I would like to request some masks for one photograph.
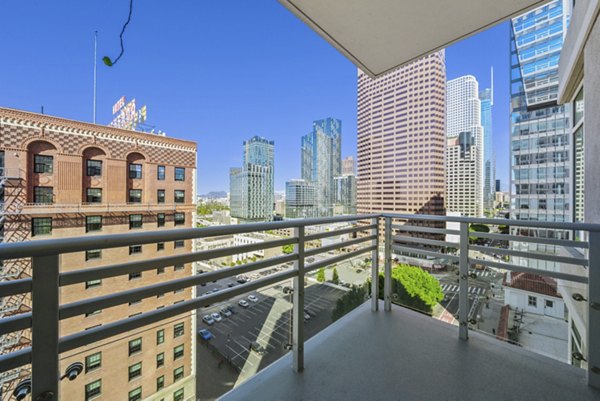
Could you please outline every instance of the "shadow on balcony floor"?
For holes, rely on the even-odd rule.
[[[457,328],[403,308],[394,307],[391,313],[371,313],[369,303],[365,303],[308,341],[305,346],[305,372],[296,375],[291,368],[291,354],[285,356],[237,388],[220,398],[225,401],[244,400],[507,400],[600,400],[600,391],[592,389],[586,385],[584,371],[471,331],[469,342],[459,341]]]

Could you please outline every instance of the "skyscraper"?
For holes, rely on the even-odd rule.
[[[495,196],[495,179],[496,167],[495,154],[493,146],[492,116],[493,100],[493,68],[491,71],[491,87],[480,91],[479,96],[481,104],[481,124],[483,128],[483,172],[484,212],[491,213],[493,212]]]
[[[446,89],[445,54],[442,50],[393,71],[375,80],[358,70],[358,127],[357,150],[358,173],[357,180],[357,213],[386,212],[444,214],[445,175],[444,171],[445,127],[445,97]]]
[[[231,215],[243,221],[267,221],[273,219],[274,197],[274,142],[261,137],[256,136],[244,142],[243,164],[241,168],[231,168],[230,173],[230,189]]]
[[[478,93],[478,83],[474,76],[466,75],[447,82],[446,103],[446,122],[448,142],[446,152],[446,208],[448,212],[459,213],[464,216],[479,217],[483,215],[483,128],[481,124],[481,108]]]
[[[315,189],[315,185],[311,182],[301,179],[294,179],[286,182],[286,195],[285,199],[286,209],[285,218],[303,218],[316,217],[317,213],[317,207]]]
[[[317,210],[318,216],[329,216],[333,215],[333,206],[335,199],[335,188],[334,177],[341,175],[341,120],[330,118],[314,121],[312,131],[308,134],[302,137],[301,144],[301,175],[302,179],[312,182],[315,187]]]
[[[356,175],[356,167],[355,158],[352,156],[346,156],[342,161],[342,175]]]
[[[356,177],[352,174],[345,175],[334,177],[335,191],[334,214],[338,215],[343,214],[356,214]]]

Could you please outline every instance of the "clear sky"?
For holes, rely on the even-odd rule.
[[[198,193],[229,189],[228,168],[241,164],[243,140],[258,134],[275,141],[275,190],[284,189],[285,181],[300,175],[299,138],[309,131],[313,120],[331,116],[343,120],[342,156],[356,155],[356,67],[274,0],[196,1],[134,0],[133,18],[125,34],[125,54],[116,66],[109,68],[98,62],[97,122],[104,125],[110,122],[112,105],[122,95],[148,106],[148,123],[172,136],[196,141],[198,145]],[[39,112],[42,105],[47,114],[85,121],[92,121],[93,38],[95,29],[99,31],[98,59],[106,55],[114,59],[119,53],[118,36],[128,11],[129,0],[67,0],[43,1],[22,0],[1,3],[0,7],[3,17],[0,26],[0,106]],[[498,175],[506,188],[508,173],[509,88],[508,75],[508,24],[504,23],[446,50],[448,79],[467,74],[476,75],[482,89],[489,86],[489,68],[493,64],[495,76],[494,131]]]

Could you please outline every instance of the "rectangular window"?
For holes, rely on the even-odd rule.
[[[138,189],[130,189],[129,192],[128,202],[131,203],[141,203],[142,199],[142,190]]]
[[[165,267],[161,267],[157,268],[157,275],[164,274],[165,272]]]
[[[184,388],[183,388],[176,390],[173,394],[173,401],[184,401]]]
[[[184,324],[183,322],[174,325],[174,338],[176,338],[183,335],[184,333]]]
[[[129,381],[142,375],[142,364],[143,363],[139,362],[135,364],[130,366],[129,366],[128,370],[129,374]]]
[[[142,339],[141,337],[136,339],[129,341],[129,356],[130,356],[139,352],[142,350]]]
[[[86,197],[86,202],[91,203],[101,203],[102,201],[102,189],[100,188],[87,188]]]
[[[157,225],[158,227],[162,227],[165,226],[166,219],[164,213],[158,213],[157,216]]]
[[[34,155],[34,173],[53,173],[53,156],[39,155]]]
[[[555,303],[551,300],[545,300],[545,307],[549,308],[553,308],[554,304]]]
[[[101,279],[97,279],[95,280],[91,280],[86,282],[85,288],[87,289],[101,286],[102,282],[102,280]]]
[[[537,297],[533,296],[528,296],[528,305],[530,306],[537,307]]]
[[[52,218],[45,217],[43,218],[32,218],[32,236],[47,235],[52,235]]]
[[[33,202],[37,204],[53,204],[53,187],[39,186],[34,186],[34,193]]]
[[[174,248],[180,248],[185,246],[185,241],[183,240],[176,240],[178,241],[174,241]]]
[[[165,243],[163,242],[159,242],[161,243],[157,243],[157,251],[163,251],[165,248]]]
[[[174,350],[173,359],[175,360],[180,358],[184,356],[184,346],[182,343],[182,345],[175,347]]]
[[[138,279],[142,277],[142,273],[140,272],[137,272],[133,273],[129,273],[129,280],[131,280]]]
[[[142,388],[141,386],[137,388],[133,390],[131,390],[128,394],[128,401],[141,401],[142,399]]]
[[[157,345],[164,343],[165,336],[164,329],[162,329],[157,331]]]
[[[174,216],[175,226],[182,225],[186,224],[185,223],[185,213],[175,213]]]
[[[101,352],[98,352],[91,355],[85,357],[85,371],[86,373],[92,371],[101,367]]]
[[[165,191],[166,190],[161,189],[157,190],[157,203],[165,203]]]
[[[129,228],[131,229],[142,228],[143,225],[142,216],[141,214],[132,214],[134,215],[129,215]]]
[[[140,164],[135,164],[131,163],[130,165],[129,163],[129,178],[132,179],[141,179],[142,177],[142,165]]]
[[[101,259],[102,255],[102,250],[89,250],[85,252],[85,259],[86,261],[96,259]]]
[[[184,181],[185,179],[185,168],[177,167],[176,166],[174,170],[175,172],[175,181]]]
[[[86,159],[86,164],[87,176],[101,176],[102,174],[102,161],[98,160],[94,160],[88,159],[87,161]]]
[[[101,379],[94,381],[85,385],[85,400],[88,401],[100,395],[101,395]],[[180,400],[183,401],[183,399]]]
[[[173,381],[175,382],[183,378],[184,376],[184,366],[174,369],[173,374]]]
[[[184,265],[182,264],[177,264],[179,265],[174,265],[174,269],[175,271],[179,271],[184,269]]]
[[[159,378],[158,376],[156,383],[156,391],[162,390],[160,389],[164,388],[164,376],[160,376]]]
[[[142,245],[134,245],[129,247],[129,253],[130,255],[135,254],[142,253]]]
[[[174,202],[177,203],[185,203],[185,191],[183,190],[174,190]]]
[[[164,352],[160,352],[162,353],[157,354],[156,359],[156,367],[159,368],[163,366],[164,366]]]
[[[102,231],[102,216],[87,216],[86,219],[86,232]]]
[[[166,172],[165,166],[161,165],[157,166],[157,180],[165,180],[165,170]]]

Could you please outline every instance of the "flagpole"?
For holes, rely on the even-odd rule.
[[[98,31],[95,31],[94,38],[94,63],[93,84],[93,123],[96,124],[96,104],[97,88],[96,90],[97,84],[96,86],[97,80],[97,35]]]

